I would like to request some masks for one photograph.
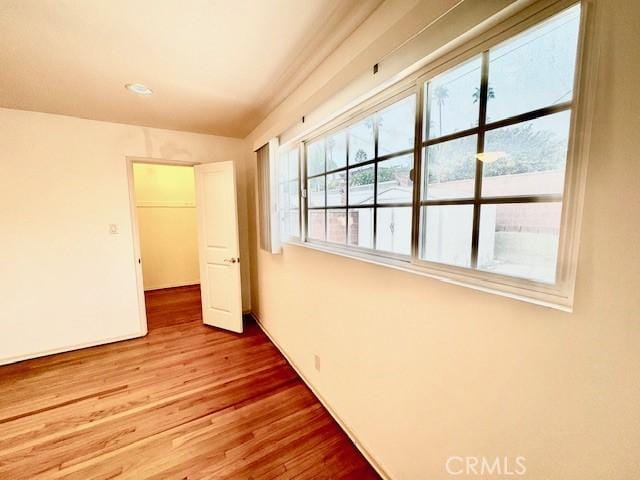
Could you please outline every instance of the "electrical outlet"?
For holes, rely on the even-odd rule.
[[[320,371],[320,366],[321,368],[320,362],[320,358],[318,355],[314,355],[314,365],[316,370],[319,371]]]

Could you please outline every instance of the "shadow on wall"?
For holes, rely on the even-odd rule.
[[[141,130],[144,136],[145,152],[145,156],[152,158],[160,158],[166,160],[178,160],[182,161],[195,162],[192,153],[185,149],[178,147],[171,141],[164,141],[159,147],[159,156],[154,156],[154,148],[151,130],[143,127]]]

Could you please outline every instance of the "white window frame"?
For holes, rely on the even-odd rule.
[[[302,208],[301,201],[301,173],[300,150],[300,145],[288,145],[282,146],[278,149],[276,165],[275,186],[276,191],[275,200],[277,205],[276,217],[278,220],[278,227],[280,243],[299,243],[301,236],[293,236],[282,229],[282,220],[281,215],[287,212],[281,204],[279,196],[279,189],[281,184],[285,182],[282,181],[281,163],[280,159],[282,155],[287,155],[294,151],[297,151],[298,160],[297,164],[298,170],[297,174],[298,190],[298,231],[302,234],[301,225]],[[286,182],[291,182],[288,176]]]
[[[584,92],[595,91],[595,76],[596,58],[591,46],[594,42],[591,1],[560,0],[537,2],[457,48],[430,63],[421,69],[307,135],[289,142],[296,142],[300,149],[300,238],[287,239],[288,243],[389,267],[484,291],[570,312],[573,308],[574,292],[586,174],[593,101]],[[556,283],[551,284],[474,269],[427,261],[419,258],[418,249],[420,237],[419,224],[421,179],[419,175],[422,162],[422,125],[423,85],[432,78],[474,57],[564,10],[576,4],[582,5],[575,71],[570,130],[566,164],[564,191],[562,195],[562,216],[558,249]],[[346,127],[411,94],[416,94],[416,128],[414,156],[414,191],[412,237],[412,253],[409,257],[368,249],[307,239],[306,158],[306,144]]]

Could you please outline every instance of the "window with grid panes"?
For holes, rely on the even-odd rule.
[[[426,75],[403,92],[386,99],[382,93],[378,105],[353,115],[349,121],[303,140],[304,163],[301,167],[304,196],[301,200],[303,225],[301,240],[331,250],[348,251],[367,259],[377,257],[403,263],[419,272],[449,273],[457,281],[469,271],[469,279],[489,279],[498,290],[507,285],[543,292],[557,283],[567,166],[574,99],[574,82],[581,16],[580,4],[575,4],[496,44],[484,48],[436,75]]]

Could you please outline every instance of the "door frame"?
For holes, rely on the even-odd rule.
[[[126,156],[125,158],[129,196],[130,217],[133,247],[134,253],[133,259],[136,277],[139,317],[140,327],[143,335],[147,335],[148,329],[144,291],[142,266],[141,263],[141,249],[137,211],[135,199],[135,190],[133,164],[137,163],[180,166],[193,167],[202,163],[185,160],[172,160],[150,157]]]

